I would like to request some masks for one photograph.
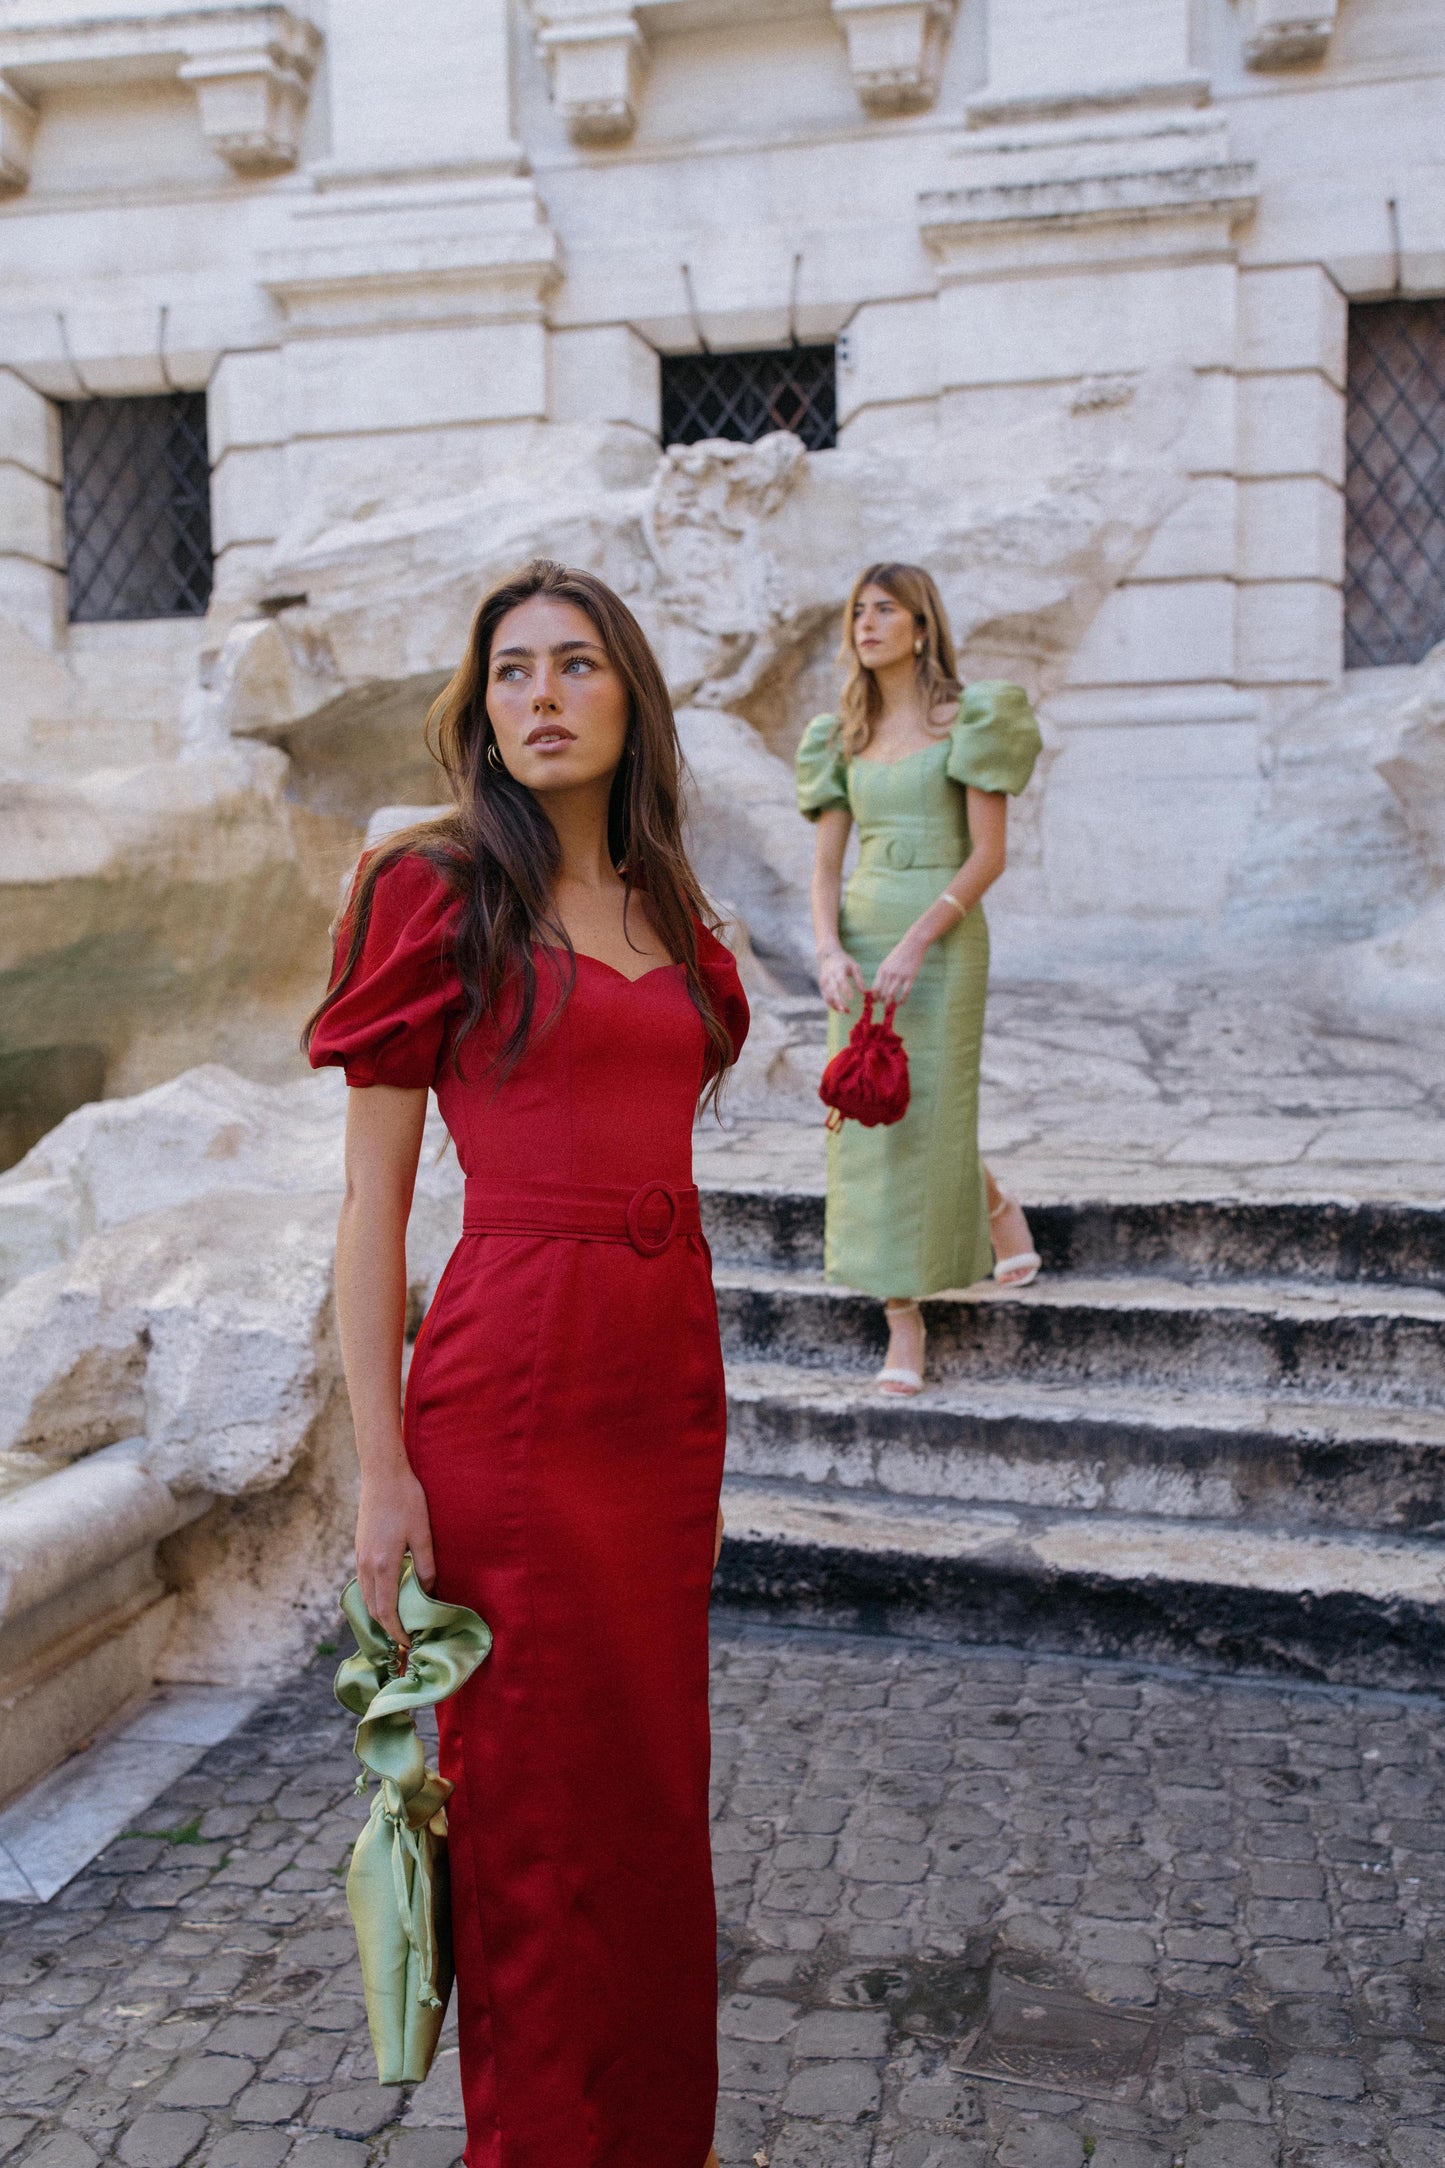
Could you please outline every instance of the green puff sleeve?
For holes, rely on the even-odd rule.
[[[968,685],[962,697],[958,719],[953,726],[946,771],[951,780],[987,792],[1017,794],[1027,786],[1043,742],[1027,696],[1020,686],[1002,681],[981,681]]]
[[[814,819],[831,808],[849,808],[846,757],[836,741],[834,717],[828,713],[815,717],[807,726],[797,752],[795,767],[799,810],[809,819]]]

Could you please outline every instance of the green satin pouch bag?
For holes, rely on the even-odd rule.
[[[345,1890],[357,1937],[370,2033],[381,2084],[419,2083],[433,2061],[453,1982],[444,1805],[454,1786],[427,1767],[413,1712],[449,1697],[464,1684],[490,1652],[493,1637],[485,1622],[469,1608],[436,1601],[421,1590],[408,1557],[400,1583],[397,1609],[412,1643],[407,1670],[399,1674],[395,1644],[367,1611],[354,1578],[341,1593],[340,1606],[357,1642],[357,1651],[338,1667],[334,1690],[342,1706],[359,1718],[354,1749],[364,1768],[357,1790],[366,1791],[369,1772],[379,1778],[381,1787],[353,1851]]]

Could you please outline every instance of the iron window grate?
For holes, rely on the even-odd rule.
[[[175,392],[151,397],[89,399],[62,403],[62,441],[70,621],[82,622],[146,619],[204,614],[210,598],[213,567],[205,393]]]
[[[1350,308],[1347,389],[1345,667],[1418,662],[1445,634],[1445,299],[1354,304]]]
[[[822,450],[836,445],[836,358],[833,344],[740,352],[661,357],[662,444],[688,444],[713,438],[750,443],[782,429],[798,435],[808,450]]]

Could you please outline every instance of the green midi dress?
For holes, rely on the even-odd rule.
[[[992,1255],[977,1132],[979,1077],[989,956],[988,929],[978,905],[932,944],[895,1023],[909,1054],[910,1109],[898,1124],[868,1129],[851,1120],[829,1138],[825,1246],[826,1280],[883,1298],[917,1297],[971,1284],[991,1272]],[[1000,681],[968,686],[951,729],[935,743],[892,763],[846,758],[831,714],[810,722],[797,753],[798,802],[809,819],[835,807],[849,811],[859,830],[860,852],[841,905],[839,937],[870,985],[882,959],[939,894],[970,854],[965,787],[1016,794],[1028,784],[1042,741],[1023,689]],[[830,1016],[829,1054],[843,1045],[861,1008],[857,995],[848,1016]]]

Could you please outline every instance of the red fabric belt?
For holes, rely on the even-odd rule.
[[[463,1225],[464,1234],[527,1233],[630,1243],[641,1256],[660,1255],[674,1237],[701,1233],[698,1192],[695,1186],[674,1186],[655,1180],[633,1190],[596,1185],[522,1184],[499,1187],[479,1177],[466,1183]]]

